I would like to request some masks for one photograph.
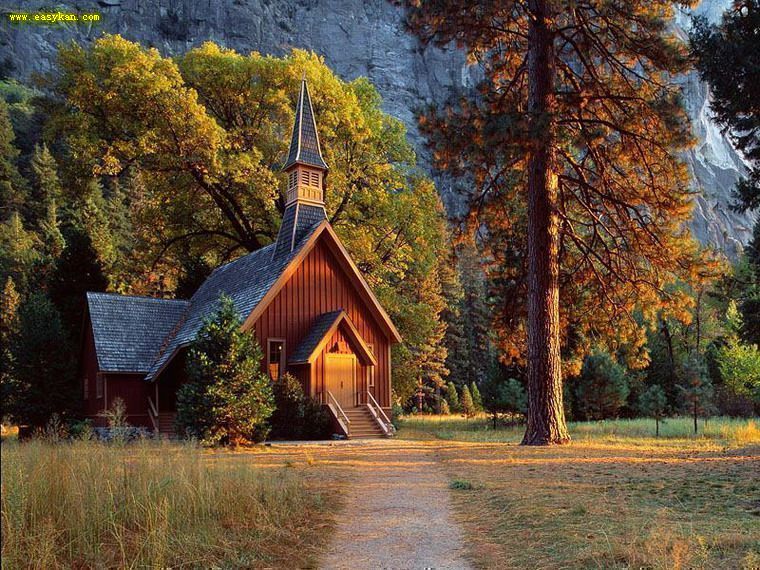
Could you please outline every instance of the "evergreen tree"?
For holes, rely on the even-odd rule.
[[[71,416],[77,392],[73,373],[72,352],[58,312],[50,300],[43,293],[35,292],[20,307],[18,315],[18,332],[10,342],[14,360],[14,384],[11,415],[18,424],[33,427],[43,427],[55,413],[62,417]]]
[[[11,341],[18,332],[18,311],[20,303],[20,297],[10,276],[6,280],[0,299],[0,398],[2,398],[2,409],[0,413],[0,421],[14,406],[13,398],[15,394],[14,386],[15,384],[13,355],[11,349]]]
[[[698,432],[698,417],[710,415],[714,411],[713,401],[714,393],[712,384],[708,378],[704,364],[698,357],[693,357],[684,364],[680,374],[681,382],[678,386],[682,400],[683,410],[693,416],[694,434]]]
[[[638,403],[639,412],[643,415],[655,419],[656,425],[656,436],[659,437],[659,426],[660,420],[664,417],[667,404],[665,393],[660,385],[653,385],[648,388],[640,395]]]
[[[16,162],[19,154],[18,150],[14,144],[15,134],[10,119],[6,102],[0,97],[0,222],[6,222],[14,212],[19,212],[26,199],[27,187],[26,182],[21,176],[18,171]]]
[[[51,205],[60,204],[63,198],[61,185],[59,180],[57,163],[46,146],[47,145],[35,145],[34,151],[30,161],[31,181],[31,191],[30,200],[26,202],[27,219],[34,228],[48,218]]]
[[[446,325],[446,333],[443,341],[447,352],[446,367],[449,371],[449,378],[461,383],[468,376],[471,365],[469,348],[465,334],[465,318],[462,305],[464,295],[458,265],[453,256],[448,256],[442,267],[441,277],[442,291],[446,304],[441,314],[441,319]]]
[[[446,388],[446,397],[451,411],[456,413],[460,411],[460,404],[456,386],[452,381],[448,381]]]
[[[510,0],[489,3],[452,0],[406,1],[409,26],[425,42],[462,45],[484,73],[477,91],[454,108],[426,115],[422,122],[439,165],[455,175],[467,175],[474,183],[472,218],[488,241],[504,227],[526,228],[525,238],[517,234],[525,263],[526,317],[529,408],[524,444],[562,443],[569,440],[564,417],[560,345],[563,334],[560,308],[573,304],[574,328],[614,338],[641,337],[642,325],[629,318],[638,305],[650,320],[661,306],[673,302],[673,296],[662,294],[662,284],[686,277],[696,258],[696,246],[684,230],[690,216],[692,197],[688,187],[688,172],[678,153],[690,144],[689,123],[674,76],[688,68],[688,53],[669,25],[675,7],[667,0],[591,3]],[[560,289],[573,294],[560,303]]]
[[[275,408],[269,376],[262,371],[263,352],[253,336],[240,330],[241,320],[231,298],[222,295],[217,312],[205,321],[194,342],[190,345],[186,364],[188,381],[180,387],[177,393],[177,426],[179,432],[197,438],[207,444],[236,444],[242,440],[261,441],[266,438],[269,428],[267,423]]]
[[[181,265],[181,271],[178,278],[175,293],[176,298],[183,299],[190,299],[211,273],[213,268],[204,257],[188,254],[182,258]]]
[[[9,276],[13,278],[16,286],[23,296],[30,290],[37,280],[31,269],[40,261],[39,244],[38,236],[25,228],[19,212],[13,212],[8,219],[0,225],[0,278],[4,282]]]
[[[701,79],[710,85],[710,107],[717,122],[730,132],[733,143],[751,165],[749,177],[737,183],[736,193],[740,210],[760,208],[760,114],[757,103],[760,99],[760,51],[758,47],[758,30],[760,26],[760,0],[746,0],[734,3],[723,15],[722,21],[717,25],[711,25],[704,16],[694,18],[690,39],[693,52],[696,56],[697,66]]]
[[[472,398],[475,411],[479,412],[483,411],[483,403],[481,394],[476,383],[472,382],[470,386],[470,391]]]
[[[485,408],[492,416],[494,430],[496,428],[499,414],[525,414],[527,407],[527,396],[524,387],[517,379],[493,375],[489,379],[484,388],[483,400]]]
[[[73,339],[78,339],[80,334],[83,321],[86,299],[86,291],[98,292],[105,291],[108,287],[108,281],[104,274],[101,263],[93,247],[89,236],[84,229],[69,226],[66,230],[66,245],[61,254],[49,279],[48,286],[50,297],[60,312],[68,336]]]
[[[618,364],[609,353],[596,349],[586,359],[583,365],[581,373],[574,386],[574,392],[580,414],[586,419],[597,420],[617,417],[620,408],[625,404],[629,391],[625,368]]]
[[[473,417],[477,412],[469,389],[466,385],[462,388],[461,401],[461,405],[462,413],[468,418]]]

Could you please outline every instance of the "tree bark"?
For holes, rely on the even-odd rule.
[[[522,445],[549,445],[569,442],[569,437],[564,416],[560,347],[559,299],[559,219],[557,214],[558,182],[554,152],[554,120],[552,116],[554,105],[554,37],[550,27],[552,19],[547,0],[535,0],[529,3],[531,15],[528,36],[528,77],[529,82],[528,111],[531,123],[531,145],[528,166],[528,347],[528,399],[527,426]]]

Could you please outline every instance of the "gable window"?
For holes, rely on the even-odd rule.
[[[103,396],[104,379],[102,374],[97,374],[96,377],[96,398],[102,398]]]
[[[89,396],[89,378],[85,376],[83,379],[83,398],[84,400],[88,400]]]
[[[282,339],[268,339],[267,362],[267,369],[272,380],[279,380],[284,371],[285,365],[284,359],[285,357],[285,341]]]

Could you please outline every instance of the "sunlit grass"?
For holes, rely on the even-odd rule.
[[[224,452],[210,453],[191,445],[145,442],[119,446],[90,442],[57,443],[5,441],[2,445],[2,568],[60,568],[83,567],[101,568],[228,567],[300,567],[311,565],[315,547],[328,522],[325,503],[320,493],[308,488],[300,471],[278,467],[261,468],[241,455]]]
[[[480,568],[760,568],[760,432],[757,421],[715,418],[699,423],[699,435],[694,436],[691,418],[674,418],[661,425],[661,438],[654,438],[654,421],[642,419],[570,424],[571,445],[539,448],[518,446],[524,427],[492,428],[487,418],[435,417],[408,417],[401,423],[400,437],[439,446],[439,455],[449,478],[453,504],[466,531],[470,555]]]
[[[490,418],[483,415],[470,419],[455,415],[409,415],[401,420],[400,437],[408,439],[431,438],[460,441],[519,443],[524,433],[524,426],[498,426],[495,430]],[[712,440],[740,444],[760,443],[760,424],[757,420],[722,417],[699,419],[697,435],[693,430],[693,419],[686,417],[677,417],[660,421],[660,439]],[[569,429],[574,441],[613,441],[617,439],[642,440],[650,444],[655,443],[655,421],[650,419],[641,418],[586,422],[569,422]]]

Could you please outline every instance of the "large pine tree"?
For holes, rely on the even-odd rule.
[[[477,188],[473,212],[497,227],[526,220],[527,349],[529,406],[524,444],[549,444],[569,441],[562,403],[560,274],[571,275],[571,285],[582,287],[584,302],[606,309],[608,331],[641,330],[631,314],[638,304],[650,318],[668,297],[663,286],[688,265],[693,249],[685,225],[691,209],[687,172],[675,153],[690,144],[688,121],[671,76],[687,68],[685,47],[667,30],[674,6],[665,0],[635,0],[600,2],[522,0],[461,2],[457,0],[406,1],[409,26],[424,41],[445,45],[453,42],[466,49],[471,61],[480,65],[484,76],[477,93],[441,114],[430,114],[424,122],[440,166],[456,174],[468,174]],[[604,322],[586,322],[586,327],[604,329]]]

